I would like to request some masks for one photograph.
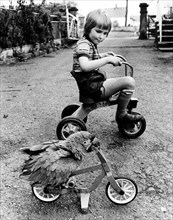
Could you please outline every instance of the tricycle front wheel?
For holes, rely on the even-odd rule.
[[[61,119],[65,118],[63,117],[71,116],[80,106],[76,104],[73,104],[66,106],[63,110],[61,114]],[[83,120],[86,124],[87,121],[87,115]]]
[[[110,201],[118,205],[125,205],[133,201],[135,198],[138,192],[138,189],[136,183],[132,180],[128,178],[122,177],[116,177],[118,178],[114,178],[116,182],[124,192],[124,194],[122,195],[118,194],[113,188],[110,183],[107,184],[106,189],[106,194]]]
[[[70,135],[79,131],[86,131],[87,129],[85,123],[81,120],[77,118],[69,116],[70,117],[66,117],[61,120],[57,126],[56,133],[59,140],[63,140],[67,139]]]

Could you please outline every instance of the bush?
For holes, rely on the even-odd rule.
[[[2,9],[0,12],[0,46],[2,49],[19,46],[21,47],[25,44],[31,44],[35,46],[38,43],[45,43],[45,44],[53,40],[53,36],[52,32],[53,30],[50,19],[50,16],[39,6],[28,5],[28,6],[24,5],[25,1],[26,0],[19,0],[18,3],[19,5],[16,10],[8,10]]]

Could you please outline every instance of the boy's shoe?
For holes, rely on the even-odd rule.
[[[136,122],[140,121],[143,117],[142,115],[138,114],[132,114],[126,113],[126,115],[124,117],[120,118],[116,117],[116,120],[118,124],[123,124]]]

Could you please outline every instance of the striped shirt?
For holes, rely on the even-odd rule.
[[[73,57],[73,71],[78,72],[82,72],[81,68],[79,64],[79,57],[84,56],[88,57],[89,60],[93,60],[101,58],[100,57],[96,46],[91,42],[84,37],[85,38],[83,38],[78,41],[74,50]]]

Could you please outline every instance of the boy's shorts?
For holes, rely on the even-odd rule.
[[[103,86],[103,82],[105,81],[101,81],[99,82],[95,82],[91,83],[88,87],[88,91],[79,90],[79,101],[83,103],[93,103],[97,102],[101,100],[102,93],[101,89]]]
[[[106,79],[105,74],[104,74],[101,72],[95,71],[91,71],[93,72],[83,73],[77,73],[72,72],[72,74],[76,80],[79,90],[79,101],[85,103],[93,103],[99,101],[101,98],[102,93],[101,88],[103,87],[103,83]]]

